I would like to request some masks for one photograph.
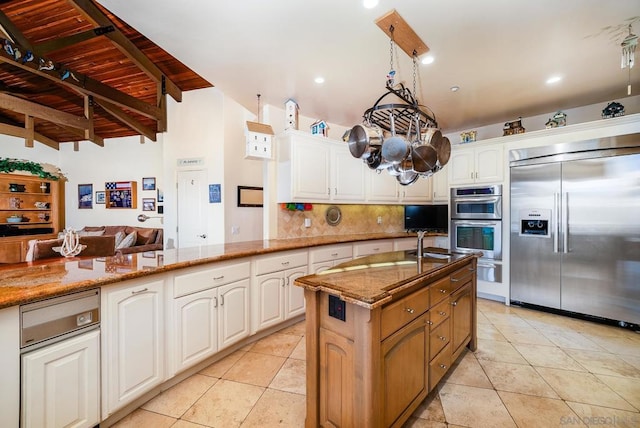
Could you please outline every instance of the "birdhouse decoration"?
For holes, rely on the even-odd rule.
[[[273,147],[273,141],[274,133],[271,126],[269,125],[256,122],[247,121],[246,136],[246,146],[245,159],[272,159]]]
[[[285,130],[298,130],[298,117],[299,107],[297,103],[292,99],[290,99],[285,102]]]
[[[326,137],[328,137],[328,132],[329,128],[327,122],[323,120],[321,120],[314,122],[311,126],[311,134],[316,135],[320,135]]]

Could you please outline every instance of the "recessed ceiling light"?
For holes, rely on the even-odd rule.
[[[453,86],[449,88],[452,92],[456,92],[460,90],[460,87],[456,85]]]
[[[551,77],[546,80],[546,84],[553,84],[558,82],[562,80],[562,77],[557,75]]]
[[[434,62],[434,57],[431,55],[426,55],[426,56],[422,58],[421,63],[425,65],[430,64]]]
[[[363,6],[368,9],[371,9],[377,6],[379,2],[378,0],[363,0]]]
[[[325,81],[324,77],[320,76],[319,76],[314,79],[314,81],[315,83],[320,84],[324,83]]]

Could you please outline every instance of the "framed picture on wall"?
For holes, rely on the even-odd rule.
[[[142,189],[143,191],[150,190],[156,190],[156,181],[155,177],[147,177],[142,179]]]
[[[144,198],[142,199],[143,211],[155,211],[156,209],[156,199],[154,198]]]
[[[95,203],[98,204],[105,204],[106,202],[106,192],[104,191],[96,191],[95,194]]]
[[[238,186],[237,191],[237,196],[238,200],[237,205],[239,207],[263,207],[263,187],[242,186]]]
[[[78,209],[92,209],[93,201],[93,184],[78,184]]]

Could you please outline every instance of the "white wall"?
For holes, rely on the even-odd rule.
[[[116,225],[136,225],[152,227],[161,227],[160,219],[151,219],[143,224],[137,221],[137,216],[142,213],[142,198],[157,198],[157,191],[142,191],[142,177],[156,177],[156,187],[162,188],[164,184],[162,165],[162,145],[161,138],[155,142],[148,140],[141,144],[139,136],[105,140],[104,148],[87,141],[80,142],[78,151],[73,151],[73,144],[61,144],[58,165],[68,179],[65,186],[66,228],[80,229],[85,226]],[[107,209],[105,204],[95,204],[95,191],[105,191],[105,183],[114,181],[137,181],[137,209]],[[78,209],[78,184],[92,184],[94,197],[93,209]],[[144,212],[149,215],[157,215],[153,212]]]

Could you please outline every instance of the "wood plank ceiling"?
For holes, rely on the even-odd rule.
[[[26,147],[32,147],[35,141],[57,149],[60,143],[87,140],[102,146],[105,138],[141,135],[155,142],[157,134],[166,130],[166,95],[180,102],[184,91],[212,87],[210,83],[100,5],[91,0],[0,0],[0,129],[0,133],[25,138]]]

